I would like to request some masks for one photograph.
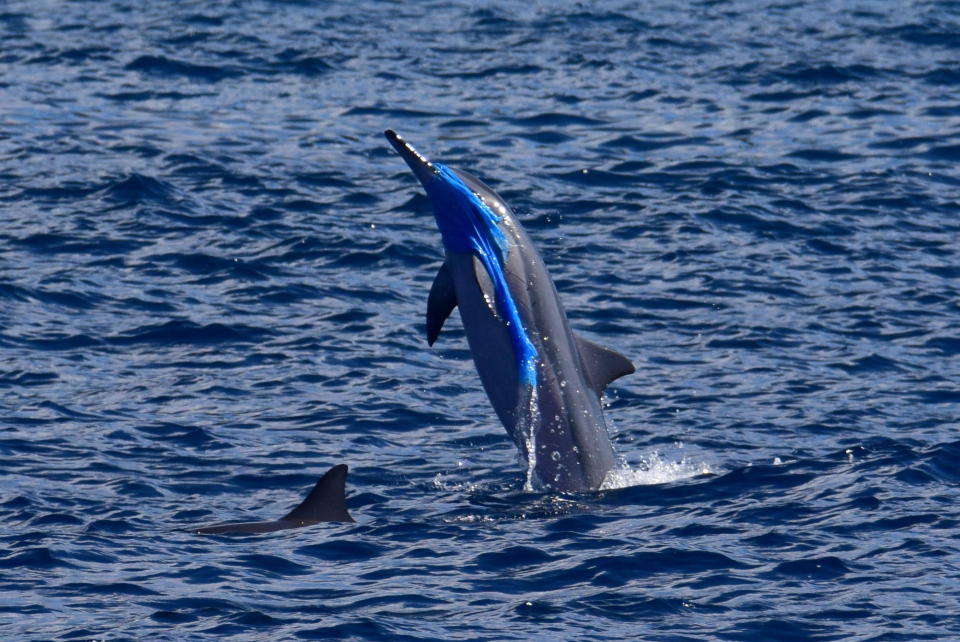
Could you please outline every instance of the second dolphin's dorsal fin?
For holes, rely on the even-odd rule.
[[[347,509],[345,503],[345,485],[348,468],[344,463],[332,467],[317,483],[303,502],[282,518],[283,521],[298,522],[354,522]]]
[[[426,327],[428,344],[432,346],[439,334],[446,319],[457,305],[457,300],[453,280],[446,262],[441,267],[435,277],[428,296]]]
[[[575,334],[576,340],[581,359],[588,382],[594,391],[600,396],[608,384],[620,377],[635,372],[635,367],[629,359],[617,351],[597,344]]]

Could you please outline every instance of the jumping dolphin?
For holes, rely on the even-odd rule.
[[[279,520],[262,522],[226,523],[197,528],[194,532],[201,534],[247,533],[264,533],[307,526],[323,522],[354,522],[345,505],[345,484],[348,467],[344,463],[332,467],[317,483],[303,502]]]
[[[635,370],[631,362],[621,354],[573,334],[551,278],[537,250],[505,202],[493,190],[469,174],[426,159],[396,133],[388,129],[385,136],[410,167],[429,196],[447,256],[435,278],[428,297],[426,330],[428,343],[432,346],[449,314],[457,306],[475,364],[485,390],[499,418],[543,487],[558,492],[579,492],[600,489],[608,473],[618,464],[604,421],[600,399],[603,390],[612,381]]]

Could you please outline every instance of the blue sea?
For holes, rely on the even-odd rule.
[[[448,2],[196,2],[6,0],[0,10],[0,630],[8,640],[791,640],[960,640],[960,2],[952,1]],[[570,496],[524,490],[525,466],[484,395],[456,312],[433,349],[424,340],[426,297],[444,254],[426,196],[381,133],[394,128],[427,156],[479,176],[505,197],[539,247],[578,333],[630,356],[638,371],[607,388],[605,413],[623,470],[619,489]],[[356,521],[252,536],[199,536],[189,529],[214,522],[276,519],[296,504],[329,466],[348,463],[348,506]]]

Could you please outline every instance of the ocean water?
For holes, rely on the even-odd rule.
[[[0,625],[3,639],[289,639],[960,640],[960,171],[960,2],[499,2],[175,2],[9,0],[0,5]],[[627,467],[619,489],[570,497],[524,491],[524,467],[481,390],[456,313],[432,350],[423,337],[426,295],[443,253],[425,195],[381,135],[393,127],[429,156],[482,177],[512,205],[544,255],[576,330],[633,358],[638,372],[611,385],[605,404],[615,446]],[[297,502],[328,466],[349,463],[348,504],[356,520],[258,536],[201,537],[189,527],[212,522],[277,518]]]

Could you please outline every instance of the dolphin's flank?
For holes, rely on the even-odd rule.
[[[607,433],[600,402],[602,391],[612,380],[635,371],[630,361],[621,354],[573,334],[551,278],[537,250],[506,203],[493,190],[469,174],[426,159],[396,133],[388,129],[386,137],[415,174],[429,196],[447,255],[433,282],[427,301],[427,340],[432,346],[453,308],[458,307],[476,368],[497,415],[543,486],[560,493],[599,489],[617,461]]]

